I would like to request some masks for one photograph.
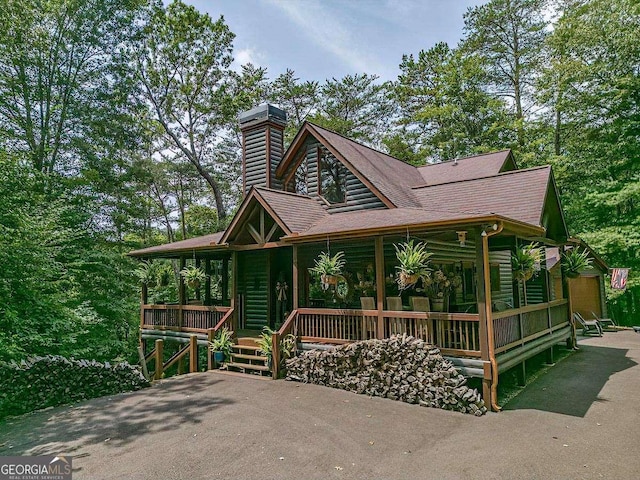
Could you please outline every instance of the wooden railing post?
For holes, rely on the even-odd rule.
[[[280,353],[279,349],[280,343],[279,338],[279,334],[276,332],[272,334],[272,363],[271,367],[273,379],[277,379],[279,374]]]
[[[190,361],[190,373],[198,372],[198,354],[197,335],[190,335],[190,347],[189,351]]]
[[[214,338],[215,332],[214,328],[210,328],[207,333],[207,337],[208,341],[207,346],[207,370],[209,370],[213,369],[213,354],[210,347],[210,342],[212,342]]]
[[[385,337],[384,326],[384,313],[385,282],[384,259],[384,245],[382,236],[377,236],[375,239],[375,269],[376,283],[377,305],[377,319],[376,338],[381,339]]]
[[[155,367],[154,380],[158,380],[162,378],[163,370],[163,339],[157,339],[155,343]]]

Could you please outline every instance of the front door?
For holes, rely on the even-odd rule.
[[[261,330],[266,326],[277,328],[283,323],[291,307],[292,285],[292,249],[287,247],[273,249],[242,251],[237,254],[238,264],[237,275],[238,273],[237,287],[239,299],[241,328],[255,330]]]

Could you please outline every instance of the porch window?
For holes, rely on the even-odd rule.
[[[338,160],[320,147],[318,149],[318,194],[330,204],[339,204],[346,203],[346,182],[347,172],[345,167]]]

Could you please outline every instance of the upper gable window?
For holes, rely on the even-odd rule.
[[[347,170],[337,159],[320,147],[318,147],[318,194],[330,204],[339,204],[346,203],[346,186]]]

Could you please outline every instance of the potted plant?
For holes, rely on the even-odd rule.
[[[536,272],[536,265],[540,263],[541,255],[540,248],[538,243],[533,242],[528,245],[517,249],[512,255],[511,262],[513,274],[515,279],[520,282],[525,282],[531,279]]]
[[[580,272],[591,267],[592,259],[588,257],[588,252],[584,249],[581,253],[576,247],[562,254],[561,267],[566,278],[577,278],[580,274]]]
[[[431,277],[426,279],[425,286],[430,298],[432,311],[439,312],[445,311],[445,304],[449,297],[449,296],[454,290],[462,285],[462,281],[461,277],[453,272],[449,272],[447,273],[440,269],[435,271]]]
[[[180,271],[180,274],[189,287],[195,290],[199,288],[202,283],[206,280],[206,273],[200,268],[192,265],[184,268]]]
[[[344,251],[337,252],[333,257],[322,251],[315,261],[315,266],[309,269],[310,273],[319,276],[323,287],[326,291],[331,285],[336,286],[342,274],[342,270],[346,262],[344,258]]]
[[[393,245],[396,251],[396,255],[399,265],[395,267],[398,271],[397,280],[398,286],[400,291],[412,287],[421,279],[424,281],[429,277],[431,270],[429,267],[430,259],[432,253],[427,251],[426,246],[422,241],[414,244],[413,240],[403,243]]]
[[[265,326],[258,339],[256,342],[260,350],[259,350],[267,359],[267,366],[271,369],[273,356],[273,334],[277,332],[266,326]],[[280,354],[280,363],[282,364],[287,359],[292,357],[296,349],[297,345],[296,337],[292,334],[288,334],[280,340],[279,350]]]
[[[152,262],[148,261],[142,261],[138,268],[134,271],[134,275],[137,277],[141,284],[146,286],[152,288],[156,286],[158,281],[158,272],[156,267]]]
[[[230,359],[233,343],[233,331],[231,331],[225,327],[217,332],[213,340],[209,343],[209,347],[214,355],[214,361],[217,366]]]

